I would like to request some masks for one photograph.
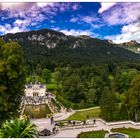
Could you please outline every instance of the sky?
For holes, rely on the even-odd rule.
[[[121,43],[130,41],[135,40],[140,43],[140,3],[122,3],[88,2],[67,2],[43,3],[30,2],[26,3],[0,3],[0,36],[9,33],[13,33],[33,30],[37,30],[46,28],[56,30],[62,32],[67,35],[79,36],[80,35],[87,35],[96,38],[112,40],[115,43]]]

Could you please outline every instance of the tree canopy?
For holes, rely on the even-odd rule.
[[[13,116],[17,116],[19,113],[19,109],[21,102],[22,97],[24,94],[24,90],[23,92],[25,81],[25,71],[24,66],[23,53],[21,48],[20,45],[15,42],[13,42],[5,43],[1,38],[0,41],[0,54],[1,52],[0,59],[0,124],[7,119]]]

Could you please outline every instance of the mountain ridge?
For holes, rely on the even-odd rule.
[[[108,43],[108,41],[106,40],[102,40],[97,38],[93,38],[89,36],[83,35],[78,36],[66,35],[64,33],[57,31],[45,28],[46,29],[36,30],[29,31],[23,32],[13,33],[9,33],[5,35],[2,36],[4,39],[8,41],[7,38],[9,39],[9,38],[14,41],[22,41],[22,38],[27,38],[27,40],[39,42],[41,46],[42,45],[49,45],[46,47],[51,48],[56,47],[58,42],[59,41],[64,40],[67,41],[65,40],[70,40],[71,42],[71,40],[75,41],[73,45],[68,47],[73,47],[74,49],[77,45],[79,47],[82,42],[86,40],[93,39],[94,39],[94,41],[98,42],[102,41]],[[83,47],[85,43],[83,43],[82,45]],[[93,44],[95,43],[93,42],[92,42]],[[58,41],[56,41],[57,39]]]
[[[132,41],[121,43],[119,44],[122,45],[126,45],[124,46],[135,45],[140,45],[140,43],[139,43],[135,40],[130,40]]]
[[[127,49],[131,51],[136,53],[140,53],[140,43],[136,42],[138,41],[132,40],[131,41],[118,44],[119,46],[125,49]]]
[[[21,35],[21,33],[23,38],[28,36],[28,39],[26,40],[34,41],[38,42],[41,45],[45,45],[49,48],[53,48],[57,46],[57,43],[62,40],[71,40],[75,41],[72,46],[71,44],[69,47],[74,48],[78,46],[78,47],[83,46],[85,47],[86,46],[84,42],[85,40],[94,40],[94,42],[92,41],[92,44],[95,45],[94,43],[95,42],[103,42],[107,45],[112,46],[112,44],[116,46],[123,47],[121,48],[127,49],[133,52],[138,53],[140,52],[140,43],[139,43],[134,40],[130,40],[132,41],[117,44],[110,40],[95,38],[92,37],[87,35],[81,35],[77,36],[67,35],[61,32],[54,30],[46,28],[45,29],[35,30],[22,32],[14,33],[9,33],[0,37],[4,38],[6,41],[8,37],[14,41],[22,41]],[[50,38],[51,36],[52,40],[51,42]],[[47,35],[46,33],[47,31]],[[46,37],[46,41],[45,39]],[[56,41],[57,40],[59,41]]]
[[[16,41],[22,46],[25,56],[27,65],[34,67],[39,63],[42,67],[46,67],[46,65],[51,68],[57,66],[65,66],[69,64],[71,65],[78,66],[91,64],[108,63],[112,62],[115,63],[129,62],[133,61],[134,62],[140,61],[140,55],[133,52],[122,47],[107,40],[103,40],[82,35],[77,37],[73,36],[68,36],[63,33],[61,33],[57,31],[47,29],[44,29],[35,31],[24,32],[13,34],[8,34],[1,37],[6,41]]]

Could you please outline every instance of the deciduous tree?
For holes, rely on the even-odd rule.
[[[0,54],[1,52],[0,59],[0,124],[6,120],[7,119],[13,116],[18,116],[19,114],[19,109],[21,102],[23,94],[24,96],[24,91],[25,77],[24,64],[23,57],[23,53],[20,46],[16,42],[4,43],[4,41],[0,41]]]

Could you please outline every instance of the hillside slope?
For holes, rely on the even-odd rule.
[[[73,37],[75,36],[68,36],[60,32],[55,31],[47,29],[43,29],[43,30],[24,32],[12,34],[9,34],[2,36],[6,41],[11,40],[19,42],[19,44],[21,44],[23,48],[26,60],[26,63],[31,66],[34,67],[39,63],[43,67],[47,67],[64,66],[68,64],[76,66],[91,64],[101,63],[120,62],[139,62],[140,60],[140,55],[111,43],[110,42],[106,40],[102,40],[85,36]]]

